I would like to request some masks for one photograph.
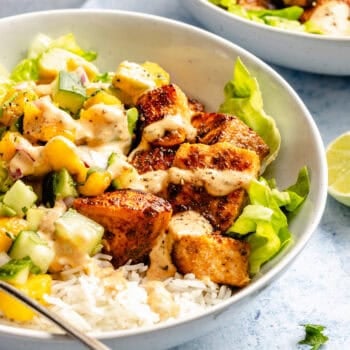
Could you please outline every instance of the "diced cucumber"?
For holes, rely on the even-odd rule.
[[[32,267],[32,260],[28,257],[21,259],[13,259],[8,262],[0,267],[0,279],[6,281],[10,283],[19,284],[23,284],[27,281],[29,273]]]
[[[139,114],[137,108],[133,107],[129,109],[126,112],[128,124],[128,130],[131,135],[134,133],[139,116]]]
[[[14,182],[10,176],[9,177],[8,171],[3,163],[4,162],[0,162],[0,192],[4,192],[8,191],[11,186],[12,186]]]
[[[41,238],[36,232],[32,231],[21,231],[17,236],[9,252],[10,257],[14,259],[20,259],[29,256],[34,264],[39,268],[41,273],[46,273],[48,269],[54,258],[55,254],[53,248],[51,248],[45,240]]]
[[[21,180],[17,180],[12,186],[6,193],[3,200],[3,203],[11,208],[16,212],[18,216],[23,217],[26,213],[29,208],[33,206],[37,199],[37,196],[30,186],[24,184]]]
[[[82,84],[81,79],[75,72],[60,71],[59,73],[53,89],[53,100],[62,108],[68,110],[74,114],[76,114],[83,105],[86,98],[86,93],[85,89]]]
[[[67,242],[78,248],[78,249],[91,255],[96,253],[101,246],[101,240],[104,232],[104,228],[101,225],[72,209],[67,210],[60,218],[56,220],[55,224],[56,234],[57,238]]]
[[[45,214],[49,209],[41,207],[36,207],[34,208],[30,208],[27,213],[26,216],[26,220],[28,223],[28,229],[30,230],[37,231],[43,219]]]
[[[129,188],[132,182],[137,180],[138,176],[137,170],[129,163],[123,158],[123,156],[117,153],[112,153],[108,159],[108,163],[107,171],[111,174],[112,178],[111,186],[115,189],[120,189]]]
[[[17,215],[16,211],[10,207],[5,204],[0,202],[0,217],[12,217]]]
[[[45,176],[43,183],[42,200],[44,204],[49,204],[52,208],[54,205],[56,200],[63,199],[69,197],[77,197],[78,195],[75,185],[75,183],[73,179],[67,170],[64,168],[57,172],[51,172]]]

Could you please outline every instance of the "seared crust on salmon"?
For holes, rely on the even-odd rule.
[[[160,136],[152,140],[148,140],[152,145],[170,147],[180,144],[186,140],[186,129],[184,126],[187,122],[190,126],[190,118],[191,112],[188,104],[188,100],[186,96],[178,86],[172,84],[170,85],[166,85],[150,91],[142,95],[138,100],[136,106],[140,114],[139,123],[140,121],[140,131],[143,132],[148,125],[158,122],[169,117],[176,117],[178,125],[175,128],[173,121],[168,127],[166,123],[162,126],[165,130],[165,134]]]
[[[248,171],[256,176],[258,175],[260,167],[260,162],[256,153],[245,149],[239,148],[227,142],[220,142],[212,145],[198,144],[193,144],[185,143],[180,146],[176,153],[173,166],[183,169],[203,169],[205,168],[221,170],[227,170]]]
[[[168,188],[168,200],[171,204],[175,213],[191,210],[198,212],[206,218],[212,225],[215,231],[226,232],[240,213],[246,199],[246,193],[244,189],[238,189],[225,196],[216,197],[208,194],[204,187],[199,187],[188,184],[181,185],[170,184]]]
[[[171,205],[165,200],[150,193],[145,193],[133,190],[118,190],[113,192],[108,192],[95,197],[83,198],[77,198],[73,205],[76,210],[102,225],[106,231],[103,241],[105,251],[113,256],[113,261],[116,266],[120,266],[131,260],[134,262],[140,262],[149,254],[156,241],[158,236],[166,229],[170,220],[172,213]]]
[[[176,149],[172,148],[158,147],[152,147],[151,149],[135,151],[130,162],[137,170],[139,174],[143,174],[150,171],[165,170],[169,169],[172,165],[176,153]]]
[[[231,226],[233,222],[240,213],[246,199],[246,191],[239,182],[230,193],[220,196],[208,193],[206,189],[202,186],[197,186],[191,182],[181,181],[178,183],[171,183],[168,188],[167,198],[171,204],[175,213],[189,210],[193,210],[203,215],[212,225],[215,231],[225,232]],[[178,150],[174,159],[173,166],[181,169],[192,170],[200,169],[231,170],[244,174],[248,173],[253,179],[258,175],[260,167],[260,162],[256,153],[245,149],[238,148],[227,142],[212,145],[196,144],[182,144]]]
[[[192,115],[194,115],[198,113],[206,111],[204,105],[197,100],[196,99],[188,98],[188,106]]]
[[[234,146],[255,151],[258,155],[261,161],[269,154],[269,147],[259,135],[238,118],[231,115],[219,113],[197,113],[192,119],[192,124],[197,130],[197,142],[210,145],[220,142],[228,142],[234,145]]]
[[[219,235],[218,234],[194,236],[191,235],[182,236],[174,242],[172,253],[173,260],[179,272],[184,274],[189,273],[194,273],[197,278],[201,279],[209,277],[211,281],[221,284],[225,284],[238,287],[242,287],[249,283],[248,263],[249,249],[248,243]]]

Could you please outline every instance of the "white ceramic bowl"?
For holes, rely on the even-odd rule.
[[[191,26],[162,18],[127,12],[104,11],[65,10],[30,14],[0,20],[0,62],[10,69],[22,56],[34,36],[39,32],[44,32],[53,37],[70,32],[75,34],[79,43],[85,48],[96,50],[99,54],[97,65],[106,70],[114,70],[120,61],[126,59],[138,62],[149,60],[155,61],[169,71],[174,82],[183,88],[187,94],[205,103],[208,110],[215,111],[223,98],[223,86],[232,77],[233,63],[239,55],[248,68],[257,78],[261,87],[266,111],[275,118],[282,136],[282,145],[280,153],[271,171],[282,188],[294,182],[300,168],[305,165],[309,166],[311,177],[311,190],[307,202],[290,226],[295,238],[295,244],[288,247],[275,259],[263,267],[261,275],[253,279],[252,283],[229,299],[198,316],[194,316],[168,325],[163,325],[147,329],[110,332],[98,335],[108,344],[115,349],[163,349],[187,341],[223,324],[234,317],[234,311],[255,297],[259,291],[274,280],[281,272],[286,270],[293,260],[301,251],[319,222],[324,209],[326,197],[326,169],[323,146],[319,132],[312,118],[304,105],[289,85],[267,65],[246,51],[219,37]],[[2,349],[15,349],[26,343],[26,349],[62,349],[65,345],[71,350],[75,345],[68,337],[51,335],[47,333],[0,325],[0,335]]]
[[[313,73],[336,75],[350,75],[350,37],[336,37],[289,31],[247,20],[236,15],[230,13],[218,7],[206,0],[180,0],[181,4],[187,8],[190,12],[204,27],[221,36],[243,47],[268,62],[295,69]]]

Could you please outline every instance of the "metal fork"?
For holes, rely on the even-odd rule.
[[[85,334],[85,333],[81,331],[61,317],[55,313],[41,305],[33,299],[29,297],[11,285],[1,280],[0,281],[0,289],[3,289],[4,291],[18,299],[45,317],[50,320],[62,329],[69,335],[78,340],[88,348],[92,350],[111,350],[106,345],[94,338]]]

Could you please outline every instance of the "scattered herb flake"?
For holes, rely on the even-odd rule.
[[[321,346],[322,345],[328,341],[328,337],[322,333],[323,331],[326,327],[322,326],[323,325],[309,324],[304,324],[306,335],[305,333],[305,337],[303,340],[299,341],[299,344],[303,344],[308,345],[312,347],[311,350],[318,350]]]

